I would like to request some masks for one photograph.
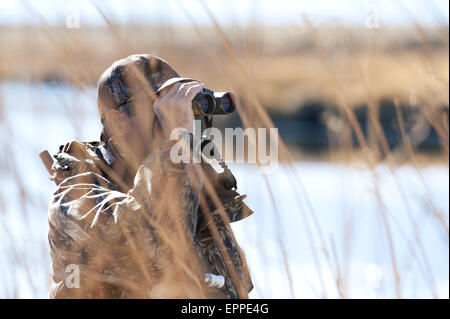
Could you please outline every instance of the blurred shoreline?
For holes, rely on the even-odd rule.
[[[69,84],[50,82],[43,82],[31,83],[23,81],[0,81],[0,118],[4,121],[16,124],[20,117],[24,120],[30,114],[36,114],[54,122],[73,120],[87,120],[90,126],[88,135],[78,129],[71,139],[80,139],[84,141],[99,140],[101,125],[97,114],[96,95],[96,90],[94,86],[86,86],[82,89]],[[342,125],[346,125],[336,112],[336,108],[316,102],[301,106],[297,112],[280,114],[269,109],[269,114],[278,130],[281,138],[288,148],[293,161],[304,162],[313,161],[335,163],[364,163],[364,157],[356,139],[353,135],[353,142],[346,147],[342,147],[337,140],[339,132],[331,132],[328,127],[338,125],[327,123],[331,121],[337,121]],[[433,128],[423,122],[414,130],[417,120],[417,109],[402,106],[403,113],[407,120],[410,137],[414,143],[415,153],[415,160],[421,166],[449,163],[448,153],[444,151],[440,145],[439,136]],[[377,164],[388,163],[396,166],[411,164],[413,160],[404,147],[392,103],[384,101],[383,110],[380,114],[381,122],[385,127],[390,144],[391,152],[389,158],[383,157],[380,151],[375,158]],[[217,116],[214,120],[214,126],[219,128],[223,134],[225,128],[237,128],[243,126],[238,114],[225,117]],[[361,111],[367,110],[367,105],[362,105],[355,109],[355,113],[359,116],[360,124],[367,133],[367,114]],[[65,144],[68,140],[60,140],[58,144],[45,145],[53,155],[61,144]],[[226,161],[231,163],[236,161],[227,155],[223,146],[223,155]],[[372,152],[378,148],[377,142],[371,146]],[[12,100],[11,96],[21,97]],[[280,158],[281,164],[285,160]]]
[[[345,89],[348,105],[353,106],[366,102],[369,94],[371,99],[396,98],[408,103],[415,99],[436,96],[432,91],[448,88],[448,59],[449,55],[448,26],[430,29],[398,28],[367,29],[347,27],[331,24],[312,30],[303,25],[288,27],[228,27],[223,29],[237,58],[246,69],[251,86],[258,98],[265,107],[283,111],[293,111],[307,100],[320,100],[333,103],[336,99],[336,85],[326,69],[330,63],[337,79]],[[153,26],[115,26],[111,29],[102,27],[85,27],[78,29],[38,26],[0,27],[0,79],[73,83],[78,86],[96,85],[99,75],[114,61],[134,53],[150,53],[164,58],[182,75],[197,79],[205,83],[212,89],[231,89],[230,79],[238,70],[227,54],[215,29],[208,27],[196,31],[193,27]],[[329,61],[324,63],[317,42],[319,37]],[[432,102],[448,106],[448,97]],[[417,85],[417,77],[423,77],[426,87]],[[370,79],[370,83],[365,83],[364,74]],[[366,85],[372,86],[367,93]]]
[[[344,110],[350,107],[378,162],[384,160],[374,117],[382,129],[388,147],[393,149],[394,161],[401,163],[410,159],[404,148],[395,105],[396,100],[402,114],[406,131],[416,151],[427,161],[448,162],[448,152],[442,146],[448,136],[448,121],[449,99],[448,95],[449,57],[448,26],[423,29],[419,27],[369,29],[350,27],[329,23],[312,30],[303,25],[287,27],[271,26],[223,27],[235,56],[247,72],[245,81],[240,80],[239,68],[233,59],[229,57],[216,29],[203,26],[200,32],[191,26],[145,25],[138,26],[86,27],[78,29],[44,26],[0,27],[0,81],[23,83],[47,83],[50,87],[73,86],[82,90],[93,90],[99,76],[113,61],[133,53],[149,53],[163,57],[183,76],[200,80],[213,90],[231,90],[237,93],[253,127],[265,127],[262,123],[254,122],[257,116],[253,107],[247,107],[247,103],[253,104],[255,98],[268,113],[283,140],[293,152],[295,159],[334,160],[347,162],[361,157],[359,144]],[[236,116],[215,119],[215,125],[222,129],[226,127],[242,127],[241,118]]]

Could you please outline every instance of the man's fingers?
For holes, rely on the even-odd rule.
[[[194,116],[191,106],[191,103],[196,94],[202,91],[204,87],[204,84],[196,81],[192,81],[188,82],[178,82],[163,90],[162,91],[158,100],[152,105],[164,131],[169,132],[172,127],[185,127],[189,132],[193,132],[193,128],[192,124]]]
[[[162,98],[171,98],[176,95],[178,91],[182,84],[181,82],[178,82],[162,90],[159,95],[161,99]]]
[[[186,97],[187,92],[193,87],[199,86],[201,87],[204,85],[200,83],[195,81],[196,82],[191,82],[183,83],[179,88],[174,98],[182,100],[183,98],[183,101]]]
[[[204,88],[204,84],[200,83],[196,83],[198,84],[193,85],[187,89],[186,93],[185,94],[185,99],[190,102],[191,102],[198,93],[202,92],[203,88]]]
[[[180,82],[176,83],[162,91],[159,98],[163,100],[171,100],[178,101],[184,104],[191,103],[195,96],[203,90],[205,84],[195,81],[189,82]]]

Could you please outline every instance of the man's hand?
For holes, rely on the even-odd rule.
[[[164,135],[169,136],[172,130],[176,128],[185,128],[188,132],[193,133],[194,127],[193,125],[194,115],[192,108],[192,101],[197,94],[201,92],[204,87],[203,83],[192,81],[193,82],[180,83],[176,83],[161,92],[159,98],[153,103],[153,107],[155,114],[161,125]]]

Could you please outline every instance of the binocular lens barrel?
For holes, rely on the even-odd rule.
[[[216,106],[214,95],[213,91],[207,92],[210,90],[204,89],[203,93],[198,93],[195,97],[192,102],[192,106],[194,113],[194,115],[199,116],[205,116],[209,115],[214,114],[214,113]]]
[[[200,104],[200,108],[203,113],[208,115],[213,113],[215,109],[215,106],[212,98],[208,95],[203,95],[205,96],[201,96],[198,101]]]
[[[224,96],[222,99],[222,108],[226,113],[230,113],[230,111],[232,108],[231,100],[228,96]]]
[[[233,100],[231,96],[232,93],[228,92],[215,92],[214,95],[215,95],[216,105],[216,110],[215,114],[232,114],[235,110],[235,106]]]
[[[192,106],[195,116],[204,116],[213,115],[230,114],[235,111],[235,106],[230,92],[214,92],[208,89],[203,89],[203,92],[197,94],[192,102]]]

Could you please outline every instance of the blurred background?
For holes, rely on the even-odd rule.
[[[99,75],[116,60],[134,53],[150,53],[164,58],[183,76],[198,79],[214,90],[237,92],[243,107],[242,113],[215,121],[218,128],[232,127],[279,128],[278,170],[265,175],[257,164],[235,163],[224,154],[237,178],[239,192],[248,195],[246,202],[256,213],[233,226],[238,241],[246,253],[255,286],[250,298],[449,298],[449,2],[444,0],[314,1],[263,0],[69,1],[0,1],[0,298],[48,298],[49,258],[47,236],[47,209],[49,198],[55,188],[37,154],[46,149],[54,155],[59,146],[71,140],[98,141],[101,129],[96,103],[96,85]]]

